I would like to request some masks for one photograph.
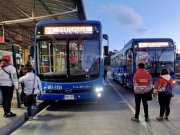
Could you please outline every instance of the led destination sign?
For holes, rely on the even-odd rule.
[[[166,47],[170,44],[167,42],[140,42],[142,43],[138,43],[138,45],[140,48],[147,47]]]
[[[93,27],[91,26],[59,26],[55,27],[45,27],[44,30],[44,34],[92,34],[93,32]]]

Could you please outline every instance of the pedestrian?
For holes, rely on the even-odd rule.
[[[20,68],[18,74],[19,78],[25,75],[26,70],[25,69],[24,65],[20,65]]]
[[[104,80],[108,79],[107,78],[107,73],[108,71],[105,67],[104,70]]]
[[[24,90],[24,83],[22,81],[21,86],[21,92],[20,97],[21,103],[23,103],[25,95]],[[26,73],[26,68],[23,66],[25,65],[21,65],[19,72],[19,78],[25,75]]]
[[[152,78],[151,74],[147,72],[144,68],[145,68],[145,65],[143,63],[139,63],[138,66],[138,70],[135,72],[133,80],[134,89],[135,103],[135,116],[132,118],[131,119],[132,121],[139,122],[140,107],[141,101],[142,101],[144,109],[145,119],[146,122],[149,122],[150,121],[148,111],[148,103],[146,97],[146,93],[150,91],[151,90],[153,85],[152,84]]]
[[[31,67],[32,67],[32,65],[30,61],[28,59],[25,65],[26,68]]]
[[[170,82],[171,87],[172,86],[174,85],[174,81],[175,80],[171,79],[171,77],[168,70],[166,69],[162,69],[160,73],[160,75],[157,80],[155,84],[154,90],[155,96],[157,92],[158,94],[158,100],[160,108],[160,113],[158,117],[156,117],[157,120],[162,121],[164,119],[168,121],[169,120],[168,116],[169,118],[170,110],[170,106],[171,96],[165,94],[165,88],[168,82],[169,84]]]
[[[17,115],[13,113],[11,111],[11,104],[13,96],[14,86],[17,91],[18,89],[18,82],[16,68],[12,65],[11,65],[10,61],[11,63],[11,56],[9,55],[3,55],[2,57],[2,61],[0,65],[0,89],[2,93],[3,100],[3,104],[4,116],[5,118],[14,117]]]
[[[33,94],[34,96],[34,100],[36,100],[36,97],[38,93],[42,93],[42,89],[41,82],[38,76],[36,76],[33,72],[33,68],[31,67],[27,67],[27,71],[26,75],[25,75],[20,78],[19,79],[19,83],[23,82],[24,84],[24,92],[26,96],[29,95]],[[31,102],[33,103],[28,104],[27,109],[28,118],[31,119],[32,119],[32,106],[34,101]],[[34,88],[34,93],[32,93],[33,91]]]

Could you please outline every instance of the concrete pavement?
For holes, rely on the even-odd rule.
[[[21,104],[21,108],[18,108],[17,103],[16,92],[14,92],[12,103],[11,111],[16,114],[18,115],[16,117],[6,118],[3,117],[4,114],[3,109],[1,104],[0,107],[0,135],[8,135],[19,126],[25,122],[26,120],[26,111],[27,113],[26,108],[23,104]],[[38,112],[40,110],[38,109],[42,102],[43,101],[37,101],[37,109],[34,109],[33,112],[34,114]]]
[[[180,79],[178,77],[176,80],[176,84],[180,84]]]
[[[3,109],[1,104],[0,106],[0,135],[8,135],[20,125],[24,123],[26,120],[26,106],[25,108],[23,104],[22,103],[21,108],[18,108],[17,103],[16,93],[14,93],[12,104],[12,108],[11,110],[12,112],[17,114],[17,116],[16,117],[8,118],[4,118],[3,115],[4,114]],[[41,103],[43,102],[38,100],[37,105],[39,109],[33,110],[35,115],[40,109],[40,108],[44,108],[42,107],[46,105]],[[180,79],[176,79],[176,83],[177,85],[180,84]]]

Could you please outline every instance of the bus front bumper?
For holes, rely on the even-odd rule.
[[[50,100],[48,101],[53,100],[88,100],[101,98],[103,93],[101,92],[102,93],[91,92],[88,92],[84,93],[78,93],[64,94],[60,94],[48,93],[44,93],[40,95],[37,96],[38,100]]]

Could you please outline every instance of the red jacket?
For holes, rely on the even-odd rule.
[[[139,71],[138,69],[134,75],[133,81],[134,87],[134,93],[143,94],[147,92],[152,89],[152,77],[150,73],[149,73],[144,69],[139,69]]]
[[[160,76],[157,80],[155,84],[154,90],[159,92],[163,92],[165,90],[165,86],[166,86],[168,82],[173,86],[174,84],[174,80],[170,78],[170,75],[165,75],[163,76],[164,75]],[[165,77],[166,76],[168,77]]]

